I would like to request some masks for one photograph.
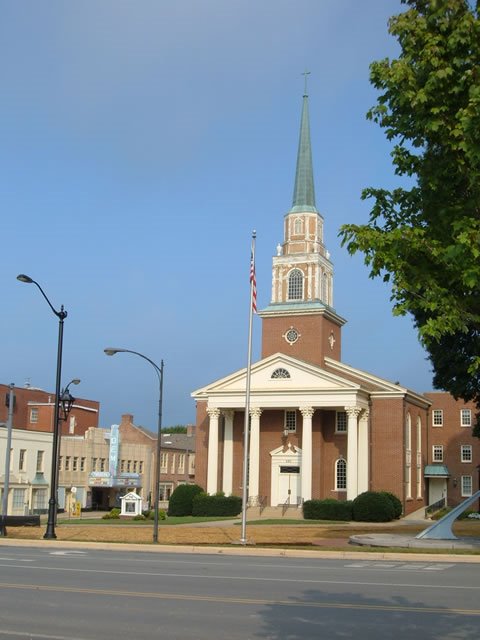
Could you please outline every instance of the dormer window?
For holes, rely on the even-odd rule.
[[[302,271],[298,269],[293,269],[289,275],[288,280],[288,300],[301,300],[303,296],[303,275]]]
[[[303,233],[303,220],[300,218],[296,218],[294,222],[294,233],[295,235],[299,235]]]

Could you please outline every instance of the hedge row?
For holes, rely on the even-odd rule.
[[[389,492],[378,492],[368,491],[359,495],[352,501],[339,501],[334,499],[316,500],[305,501],[303,507],[303,514],[305,519],[333,520],[344,521],[379,522],[387,522],[400,517],[402,510],[402,503],[395,495]]]
[[[236,516],[241,512],[242,506],[242,500],[239,496],[208,495],[204,493],[196,495],[193,501],[192,516]]]
[[[242,504],[242,499],[237,496],[224,496],[223,494],[211,495],[206,494],[200,485],[179,485],[173,492],[169,501],[168,516],[236,516],[241,512]]]
[[[352,501],[340,501],[333,499],[325,499],[323,500],[308,500],[303,503],[303,514],[305,519],[325,520],[346,521],[350,521],[353,519],[352,514]]]

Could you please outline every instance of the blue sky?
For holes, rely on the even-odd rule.
[[[419,391],[431,390],[431,371],[409,318],[393,318],[386,285],[369,279],[361,257],[349,257],[336,236],[341,223],[367,221],[368,205],[359,199],[364,186],[395,186],[388,145],[381,130],[364,116],[377,97],[368,80],[370,61],[397,54],[397,42],[387,34],[387,18],[404,9],[398,0],[138,0],[15,2],[0,1],[0,198],[3,246],[0,380],[54,391],[58,324],[36,287],[17,282],[16,274],[25,272],[40,283],[56,308],[63,304],[69,314],[65,322],[63,380],[83,379],[75,394],[100,401],[102,426],[119,421],[122,413],[132,413],[137,424],[156,428],[157,381],[149,364],[127,353],[108,358],[102,352],[107,345],[139,351],[158,363],[165,360],[164,425],[194,422],[195,409],[189,392],[246,365],[248,317],[250,232],[257,230],[257,279],[259,308],[268,306],[271,287],[271,259],[282,236],[283,217],[291,205],[303,86],[302,70],[310,69],[309,84],[311,130],[317,206],[325,218],[326,244],[335,267],[334,307],[349,323],[343,328],[343,361]],[[259,358],[261,321],[254,318],[254,360]]]

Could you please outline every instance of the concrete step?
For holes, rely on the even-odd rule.
[[[251,520],[256,519],[303,519],[303,513],[302,508],[295,505],[285,508],[282,506],[267,506],[262,509],[259,507],[249,507],[247,510],[247,518]]]

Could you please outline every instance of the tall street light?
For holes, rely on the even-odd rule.
[[[138,352],[126,349],[116,348],[104,348],[105,355],[112,356],[118,353],[130,353],[138,356],[150,363],[155,370],[159,383],[158,419],[155,475],[154,498],[154,519],[153,542],[158,544],[159,509],[159,494],[160,472],[161,437],[162,413],[163,385],[163,375],[164,363],[162,358],[160,367],[149,358]]]
[[[54,418],[51,473],[50,492],[47,526],[43,539],[56,539],[55,528],[57,496],[57,475],[60,419],[59,412],[61,397],[60,393],[62,360],[63,334],[64,321],[67,316],[67,312],[62,304],[60,310],[56,310],[53,306],[40,285],[30,277],[24,274],[20,274],[16,278],[22,282],[36,285],[47,302],[51,310],[59,320],[57,359],[55,395]]]

